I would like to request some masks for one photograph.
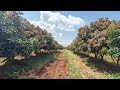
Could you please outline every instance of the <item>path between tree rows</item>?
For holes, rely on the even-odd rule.
[[[70,63],[74,64],[75,68],[75,72],[81,73],[79,74],[82,76],[77,79],[106,79],[106,77],[103,73],[99,72],[94,69],[93,69],[85,64],[86,63],[82,61],[81,58],[76,55],[72,53],[73,57],[71,61],[68,60],[69,54],[70,51],[67,51],[68,54],[65,54],[64,50],[62,50],[58,57],[58,60],[57,60],[53,62],[52,61],[42,67],[38,67],[30,71],[29,72],[29,73],[19,76],[18,79],[23,79],[27,78],[28,80],[28,78],[33,79],[69,79],[70,77],[70,71],[69,62],[72,62]]]
[[[19,78],[23,78],[24,80],[24,78],[37,79],[69,79],[69,72],[68,63],[66,59],[66,58],[63,53],[60,53],[58,57],[58,60],[54,61],[55,62],[52,61],[42,67],[38,67],[35,69],[26,74],[19,77]]]

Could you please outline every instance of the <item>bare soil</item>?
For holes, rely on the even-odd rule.
[[[18,77],[18,79],[29,79],[27,78],[34,79],[69,79],[69,72],[68,63],[66,59],[66,58],[63,53],[60,53],[58,57],[58,60],[54,61],[52,61],[52,60],[42,67],[38,67],[34,68],[35,69],[25,74]]]

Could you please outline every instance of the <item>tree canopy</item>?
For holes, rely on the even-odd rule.
[[[42,29],[39,27],[38,26],[36,27],[33,25],[28,21],[21,16],[22,14],[22,12],[18,11],[0,11],[0,56],[5,57],[7,57],[7,60],[14,60],[14,57],[17,55],[21,55],[27,57],[29,57],[32,52],[35,52],[37,56],[38,55],[41,53],[48,53],[53,50],[60,49],[62,48],[62,45],[58,44],[58,42],[54,40],[54,39],[51,34],[46,31],[48,30]]]
[[[72,50],[74,52],[78,53],[82,53],[87,54],[92,53],[94,54],[96,59],[100,57],[101,57],[102,60],[104,56],[104,55],[108,54],[111,55],[111,56],[114,61],[116,60],[117,65],[118,64],[120,59],[120,23],[119,21],[111,20],[107,19],[109,18],[99,18],[98,20],[90,23],[90,26],[85,25],[84,27],[80,27],[78,31],[77,37],[75,38],[71,44],[71,45],[68,46],[68,49]]]

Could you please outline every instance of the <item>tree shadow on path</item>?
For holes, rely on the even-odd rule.
[[[38,65],[42,65],[41,66],[46,64],[50,62],[53,62],[57,60],[57,55],[61,52],[59,51],[54,51],[48,54],[41,54],[38,56],[31,56],[27,59],[15,60],[7,61],[4,65],[0,66],[0,79],[7,79],[18,78],[16,77],[20,75],[19,74],[30,71],[31,70],[36,66]]]
[[[106,60],[102,60],[99,58],[96,60],[94,57],[80,53],[76,55],[78,55],[81,56],[79,57],[85,59],[83,61],[87,62],[87,65],[92,67],[96,69],[101,72],[114,73],[120,73],[120,66],[116,66],[114,63],[110,62],[109,62]]]

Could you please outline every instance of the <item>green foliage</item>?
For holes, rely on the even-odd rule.
[[[120,57],[120,48],[116,47],[112,48],[111,47],[108,51],[109,54],[111,55],[115,58],[116,58]]]
[[[31,52],[35,52],[37,54],[44,53],[48,53],[52,50],[54,50],[62,48],[62,46],[55,41],[51,34],[46,31],[48,30],[44,30],[37,26],[38,27],[36,27],[28,22],[30,21],[28,21],[21,16],[22,12],[18,11],[0,11],[0,56],[5,57],[7,57],[6,61],[7,60],[13,60],[16,55],[21,55],[26,57],[30,56]]]
[[[119,50],[120,48],[120,24],[119,20],[118,22],[114,20],[111,21],[107,18],[99,18],[98,20],[90,23],[90,26],[86,26],[79,28],[77,37],[73,41],[68,47],[68,49],[72,50],[73,52],[80,53],[88,54],[90,53],[94,53],[96,60],[98,57],[102,57],[100,58],[103,59],[104,55],[109,54],[111,55],[112,59],[114,59],[114,62],[115,60],[118,65],[120,58],[120,54],[119,56],[120,52]]]
[[[21,37],[19,40],[18,38],[19,48],[18,49],[20,50],[17,50],[19,53],[20,54],[23,56],[27,57],[32,53],[33,49],[33,42],[32,38],[28,39],[24,38],[22,39]]]
[[[112,60],[113,58],[114,64],[115,62],[118,66],[120,59],[120,30],[118,26],[114,27],[116,28],[110,29],[108,30],[107,35],[108,33],[108,38],[107,42],[110,48],[108,52],[111,56]]]
[[[2,68],[0,66],[0,79],[3,78],[1,79],[8,78],[6,79],[10,78],[15,79],[22,74],[27,74],[27,76],[25,77],[29,78],[31,77],[28,77],[29,72],[30,73],[33,74],[30,72],[36,68],[39,68],[46,64],[50,61],[52,60],[55,61],[57,60],[57,54],[58,56],[60,52],[58,51],[54,51],[50,53],[49,54],[36,57],[32,57],[23,61],[13,61],[15,62],[11,61],[12,62],[6,65],[4,66],[6,67]]]
[[[107,55],[107,53],[108,49],[105,47],[103,47],[99,52],[99,54],[106,55]]]
[[[16,40],[18,37],[18,32],[16,28],[16,26],[15,28],[13,23],[6,14],[6,12],[0,12],[0,19],[1,17],[0,24],[0,55],[4,57],[6,57],[10,59],[13,57],[16,51],[15,48],[16,50],[16,44],[17,44]]]

